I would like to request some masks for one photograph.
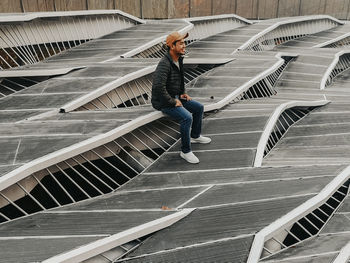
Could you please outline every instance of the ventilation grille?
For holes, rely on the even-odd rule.
[[[186,44],[190,44],[196,41],[227,31],[243,26],[248,24],[248,22],[242,20],[237,17],[233,16],[227,17],[219,17],[221,16],[215,17],[209,17],[205,19],[189,19],[189,23],[190,22],[194,25],[193,29],[189,32],[189,36],[186,40]],[[132,56],[134,58],[162,58],[167,51],[167,47],[164,43],[159,43],[143,51]]]
[[[131,81],[119,86],[112,90],[99,97],[76,109],[76,111],[97,110],[101,110],[117,108],[133,107],[137,106],[148,105],[151,103],[150,97],[151,99],[152,83],[153,73],[152,73]],[[185,65],[184,71],[184,75],[185,85],[189,83],[207,72],[218,65],[204,64],[198,65]]]
[[[264,151],[264,157],[272,150],[292,125],[299,121],[315,108],[316,107],[292,107],[294,108],[287,109],[281,114],[274,127],[270,135]]]
[[[261,36],[249,42],[239,49],[249,51],[262,51],[271,50],[275,47],[289,41],[299,38],[322,31],[330,29],[338,25],[338,23],[334,21],[327,18],[322,19],[308,20],[298,22],[293,22],[288,24],[284,24],[280,25],[272,30]]]
[[[32,86],[49,79],[52,76],[46,76],[42,77],[9,77],[0,79],[0,98],[2,98]]]
[[[343,72],[349,69],[350,67],[350,54],[344,54],[340,56],[338,61],[337,63],[329,75],[326,81],[325,86],[326,87],[330,86],[336,77]]]
[[[154,162],[178,140],[179,136],[179,124],[167,119],[160,119],[139,128],[125,135],[98,147],[94,148],[69,159],[62,161],[33,174],[5,189],[0,192],[0,222],[4,222],[41,211],[77,202],[85,199],[89,199],[115,190],[143,171]]]
[[[95,39],[107,34],[135,25],[137,22],[118,14],[107,14],[105,15],[91,15],[52,17],[44,17],[35,20],[24,22],[20,22],[2,23],[0,29],[0,69],[7,69],[36,63],[58,54],[66,50],[82,44],[92,39]]]
[[[340,188],[336,190],[332,196],[324,203],[310,213],[305,216],[293,224],[291,227],[283,229],[279,234],[266,241],[264,245],[263,251],[261,256],[261,260],[269,257],[288,248],[313,237],[320,233],[323,228],[327,223],[335,212],[336,210],[342,203],[348,194],[349,192],[349,186],[350,180],[347,180]]]
[[[284,59],[284,63],[275,71],[259,81],[252,86],[247,90],[245,91],[235,98],[234,102],[236,102],[242,100],[247,100],[260,98],[265,97],[270,97],[277,94],[276,90],[273,88],[275,87],[277,82],[281,76],[283,72],[289,63],[295,57],[281,57]]]

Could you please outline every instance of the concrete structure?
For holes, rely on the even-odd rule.
[[[2,52],[0,115],[1,142],[0,169],[0,258],[5,262],[285,262],[347,262],[349,258],[349,188],[350,178],[348,85],[350,61],[347,41],[350,25],[327,15],[271,19],[255,23],[235,15],[154,21],[145,21],[121,12],[96,12],[76,12],[1,16]],[[204,104],[206,112],[202,133],[212,138],[212,144],[192,146],[201,161],[197,166],[186,163],[179,157],[179,132],[177,123],[151,108],[149,101],[152,73],[164,51],[163,41],[168,33],[176,30],[190,33],[185,69],[185,82],[189,94]],[[42,38],[31,37],[29,33],[38,26]],[[91,27],[96,34],[86,35],[84,30],[72,31]]]

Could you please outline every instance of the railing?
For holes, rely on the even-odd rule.
[[[254,163],[254,167],[261,167],[263,159],[273,148],[279,141],[292,125],[299,121],[313,109],[318,106],[322,106],[330,102],[325,100],[323,101],[293,101],[282,104],[276,109],[270,117],[264,130],[259,141],[255,158]]]
[[[342,203],[349,192],[350,174],[350,165],[337,176],[317,195],[296,208],[270,225],[261,230],[255,237],[250,252],[247,263],[257,263],[262,259],[287,249],[292,246],[312,238],[320,232],[337,209]]]
[[[284,56],[280,57],[284,60],[284,63],[280,66],[273,72],[253,85],[247,90],[243,92],[238,96],[236,97],[234,101],[245,100],[255,99],[265,97],[270,97],[277,94],[277,91],[273,88],[275,87],[277,82],[281,76],[283,72],[289,63],[291,61],[295,58],[293,57]]]
[[[252,38],[240,47],[239,46],[238,50],[254,51],[260,51],[271,50],[275,47],[279,45],[294,39],[326,30],[330,29],[339,25],[343,24],[343,22],[329,16],[312,16],[314,17],[303,18],[305,17],[297,18],[292,18],[283,20],[269,27]]]
[[[339,206],[340,206],[349,192],[350,174],[350,166],[349,166],[344,170],[333,180],[318,194],[273,223],[260,231],[255,237],[250,252],[247,263],[256,263],[263,259],[275,254],[281,251],[285,250],[294,245],[310,239],[316,236],[323,228]]]
[[[32,13],[24,15],[1,16],[0,21],[0,69],[8,69],[27,65],[34,64],[91,40],[113,32],[119,30],[130,27],[136,24],[143,23],[143,21],[137,18],[120,11],[78,11],[74,12]]]
[[[73,68],[49,69],[31,70],[9,71],[11,70],[4,71],[0,71],[0,99],[7,96],[28,88],[34,85],[38,84],[51,78],[60,75],[66,74],[71,71],[76,69],[83,68],[81,67],[75,67]]]
[[[26,216],[40,211],[62,206],[98,196],[113,191],[139,174],[156,160],[178,140],[179,136],[179,124],[175,122],[165,119],[161,119],[142,126],[119,137],[111,139],[107,142],[81,152],[69,158],[58,160],[38,171],[32,173],[22,179],[18,179],[7,187],[2,188],[0,192],[0,222],[7,222],[19,217]]]
[[[264,157],[274,148],[279,141],[289,129],[290,127],[299,121],[312,111],[315,107],[295,107],[284,110],[282,113],[279,117],[272,130],[265,148],[264,153]]]
[[[229,103],[233,103],[241,100],[254,99],[264,97],[269,97],[276,94],[274,87],[281,76],[284,70],[288,64],[294,57],[287,55],[286,56],[282,53],[278,53],[275,57],[279,60],[275,64],[263,72],[251,79],[247,82],[235,90],[230,94],[220,101],[210,105],[205,105],[205,110],[208,111],[217,109],[223,107]]]
[[[186,40],[186,43],[189,44],[195,41],[206,38],[210,36],[214,35],[237,28],[246,25],[251,24],[251,22],[243,18],[236,15],[217,15],[219,16],[200,17],[185,19],[191,26],[185,31],[181,31],[181,33],[189,32],[189,36]],[[152,45],[145,46],[143,49],[139,49],[135,51],[129,52],[123,55],[123,57],[146,58],[162,58],[167,51],[167,47],[163,43],[165,42],[166,36],[163,36],[158,39],[152,42]]]
[[[340,36],[336,38],[325,42],[314,46],[314,48],[347,48],[350,44],[350,33],[346,33],[346,34]]]
[[[153,73],[156,69],[156,65],[152,65],[126,75],[116,80],[102,86],[98,89],[67,104],[61,107],[61,112],[67,112],[75,110],[81,111],[88,110],[95,110],[119,108],[132,107],[136,106],[149,105],[150,103],[152,83]],[[184,77],[186,85],[198,78],[220,64],[229,62],[232,59],[190,59],[184,63]]]
[[[130,81],[114,89],[78,108],[76,111],[93,110],[100,110],[118,108],[132,107],[146,105],[151,105],[151,97],[153,77],[153,73],[146,75]],[[187,64],[184,68],[184,72],[185,86],[189,83],[205,73],[217,65],[189,65]]]
[[[278,233],[265,242],[261,258],[262,260],[270,257],[285,250],[302,242],[310,239],[318,235],[332,217],[336,210],[343,202],[345,198],[349,192],[349,186],[350,180],[347,180],[344,184],[337,189],[328,199],[318,207],[300,219],[290,226],[286,226]]]
[[[115,234],[110,236],[90,243],[77,248],[42,261],[44,263],[56,263],[79,262],[89,263],[96,262],[119,262],[117,259],[128,253],[138,246],[140,239],[142,240],[153,233],[170,226],[193,212],[196,209],[182,209],[179,211],[169,211],[171,214],[160,218]],[[104,253],[108,253],[108,257],[104,257]]]
[[[346,70],[350,69],[350,52],[348,51],[344,51],[344,50],[337,53],[333,61],[327,70],[323,77],[321,82],[320,89],[322,90],[326,88],[331,85],[334,79],[340,74]]]
[[[186,43],[189,44],[196,41],[215,35],[237,28],[247,25],[253,24],[252,22],[242,17],[235,15],[218,15],[216,16],[202,17],[188,18],[187,20],[195,26],[192,29],[189,33],[189,37],[186,39]]]

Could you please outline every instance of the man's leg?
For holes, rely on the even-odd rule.
[[[184,108],[185,108],[190,112],[193,114],[193,120],[192,124],[191,137],[193,138],[197,138],[201,135],[202,123],[204,108],[202,104],[196,101],[192,100],[188,101],[182,101]]]
[[[192,122],[192,114],[187,110],[183,107],[174,107],[170,108],[166,108],[162,109],[162,112],[168,115],[178,121],[179,121],[180,125],[181,140],[182,144],[181,149],[183,153],[187,153],[191,152],[190,135],[190,130]]]

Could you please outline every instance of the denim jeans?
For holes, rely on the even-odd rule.
[[[161,111],[176,120],[179,121],[180,125],[181,140],[182,144],[181,149],[183,153],[187,153],[191,151],[190,137],[194,138],[198,138],[201,134],[202,122],[204,108],[202,104],[196,101],[192,100],[188,101],[184,100],[181,100],[183,107],[177,107],[165,108],[161,109]],[[191,132],[189,131],[192,126]]]

